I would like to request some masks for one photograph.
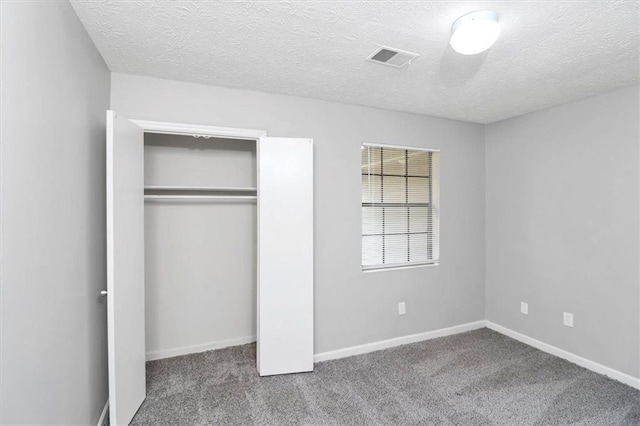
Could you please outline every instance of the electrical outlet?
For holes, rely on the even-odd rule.
[[[406,307],[405,302],[401,302],[399,303],[398,304],[398,315],[402,315],[406,314]]]
[[[573,315],[572,313],[564,312],[563,315],[563,324],[564,326],[573,327]]]
[[[528,303],[524,302],[521,302],[521,306],[520,309],[521,313],[527,315],[528,313]]]

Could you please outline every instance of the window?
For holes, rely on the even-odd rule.
[[[385,146],[362,145],[362,266],[364,270],[437,263],[439,256],[438,238],[439,230],[438,204],[439,192],[439,152],[431,150],[408,149]]]

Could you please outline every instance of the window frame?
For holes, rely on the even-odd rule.
[[[439,166],[436,180],[431,176],[431,182],[437,181],[438,188],[436,194],[432,194],[431,207],[433,215],[432,235],[431,239],[434,247],[432,250],[437,250],[438,256],[435,260],[415,262],[407,262],[392,264],[362,265],[363,235],[362,231],[363,223],[363,200],[362,185],[361,183],[360,202],[360,239],[361,269],[363,273],[401,269],[434,266],[438,266],[440,261],[440,204],[439,206],[440,179]],[[438,164],[440,161],[441,150],[437,148],[375,143],[371,142],[362,142],[361,146],[361,150],[368,148],[383,148],[401,150],[421,151],[438,154]],[[362,177],[362,157],[360,160],[360,174]]]

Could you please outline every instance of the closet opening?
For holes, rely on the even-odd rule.
[[[145,320],[146,360],[153,360],[256,342],[257,256],[257,140],[154,133],[144,133],[144,210]]]
[[[255,342],[256,373],[265,376],[313,371],[313,139],[307,138],[266,137],[266,131],[128,119],[110,110],[106,113],[106,176],[107,290],[100,293],[107,297],[110,424],[128,424],[146,397],[145,361],[172,357]]]

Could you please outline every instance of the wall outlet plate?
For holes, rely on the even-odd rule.
[[[563,315],[563,325],[569,327],[573,327],[573,315],[572,313],[564,312]]]
[[[399,302],[398,305],[398,315],[402,315],[406,314],[406,306],[405,302]]]
[[[528,303],[524,302],[521,302],[521,306],[520,309],[521,313],[527,315],[528,313]]]

